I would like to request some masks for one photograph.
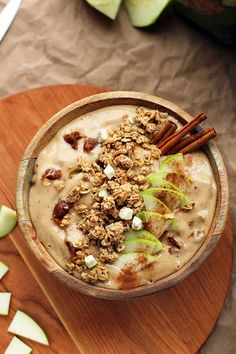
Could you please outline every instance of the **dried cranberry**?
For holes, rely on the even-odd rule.
[[[57,170],[52,168],[53,169],[47,169],[44,173],[41,178],[42,180],[46,178],[46,179],[50,180],[54,180],[59,179],[62,177],[62,173],[61,170]]]
[[[65,215],[69,213],[70,206],[69,203],[63,200],[60,200],[55,206],[53,212],[53,220],[57,223],[64,218]]]
[[[75,131],[64,135],[64,139],[67,143],[71,145],[71,147],[75,150],[77,150],[78,146],[78,140],[82,138],[82,137],[79,131]]]
[[[94,149],[97,144],[97,140],[93,138],[87,138],[84,143],[84,147],[83,148],[84,152],[89,152]]]

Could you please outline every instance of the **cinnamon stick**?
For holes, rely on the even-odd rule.
[[[192,152],[198,149],[198,148],[206,143],[215,137],[216,137],[216,132],[212,127],[212,129],[201,137],[190,144],[186,146],[182,149],[179,152],[184,154]]]
[[[171,125],[171,127],[162,138],[161,140],[163,141],[172,135],[177,130],[177,126],[174,122],[170,121]]]
[[[166,134],[170,129],[172,126],[170,121],[166,121],[162,126],[160,130],[156,132],[150,141],[151,144],[157,144],[157,142],[159,142]]]
[[[161,151],[162,155],[166,153],[173,147],[187,134],[195,127],[200,123],[207,118],[206,114],[204,113],[200,113],[198,116],[191,121],[189,122],[175,133],[168,138],[164,140],[161,147],[158,146],[158,147]]]
[[[178,152],[186,146],[190,144],[203,136],[211,131],[212,131],[213,128],[208,128],[201,131],[191,135],[181,140],[178,144],[168,151],[168,154],[172,155]]]

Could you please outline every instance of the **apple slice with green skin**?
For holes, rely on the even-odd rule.
[[[167,215],[160,214],[155,212],[147,211],[143,211],[138,214],[138,216],[145,224],[145,229],[153,234],[158,238],[160,237],[167,228],[171,222],[173,220],[174,216],[173,214]]]
[[[115,266],[118,268],[122,271],[126,271],[130,273],[135,273],[143,269],[149,265],[150,264],[155,262],[156,261],[156,257],[148,254],[132,252],[133,253],[121,254],[119,257],[116,261],[111,264]]]
[[[125,0],[125,4],[132,24],[135,27],[146,27],[151,25],[155,23],[160,16],[171,1],[172,0],[141,0],[143,1],[137,0]]]
[[[122,0],[86,0],[89,5],[90,5],[97,10],[102,13],[106,16],[113,20],[115,19],[118,13]]]
[[[9,310],[11,298],[12,294],[8,292],[0,292],[0,315],[8,316],[7,315],[9,314]]]
[[[156,198],[152,195],[144,191],[139,194],[143,197],[145,208],[148,211],[152,211],[161,214],[170,214],[171,212],[171,211],[163,202]]]
[[[151,183],[152,187],[158,187],[171,189],[176,190],[180,192],[181,192],[174,184],[167,180],[163,178],[161,178],[153,175],[151,176],[147,176],[147,180]]]
[[[2,262],[0,260],[0,280],[2,279],[9,270],[9,267]]]
[[[163,244],[162,246],[161,242],[156,239],[155,242],[153,241],[137,238],[134,238],[125,241],[125,248],[124,253],[129,253],[138,252],[150,254],[154,254],[163,249]]]
[[[163,180],[167,182],[165,186],[165,183],[163,183],[164,188],[174,189],[180,192],[185,193],[192,183],[192,181],[191,177],[186,174],[182,173],[174,172],[157,172],[159,173],[154,173],[148,176],[147,175],[147,180],[151,183],[153,187],[161,187],[162,181],[159,180]]]
[[[5,236],[12,232],[15,227],[17,222],[17,218],[16,213],[15,211],[3,205],[1,206],[0,207],[0,238]]]
[[[145,230],[144,229],[140,230],[131,230],[131,229],[125,232],[125,239],[127,240],[135,238],[136,240],[137,238],[146,239],[155,242],[157,240],[156,236]]]
[[[32,352],[32,348],[27,345],[21,341],[21,340],[16,337],[13,337],[13,338],[9,344],[9,345],[4,353],[5,354],[29,354]]]
[[[181,206],[185,206],[188,205],[188,198],[182,193],[175,190],[170,189],[166,188],[149,188],[145,190],[145,193],[150,194],[162,201],[163,203],[167,205],[168,208],[172,210],[172,211]]]
[[[9,332],[29,339],[34,341],[48,346],[49,344],[48,340],[46,335],[40,326],[27,314],[22,311],[18,310],[15,315],[8,329]]]
[[[160,171],[165,172],[170,172],[175,171],[181,169],[182,171],[183,167],[184,157],[182,153],[176,153],[178,154],[168,156],[168,157],[161,161],[159,167],[160,167]]]

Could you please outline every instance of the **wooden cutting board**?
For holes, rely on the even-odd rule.
[[[233,236],[229,220],[222,237],[216,249],[204,264],[191,276],[176,287],[153,296],[138,300],[118,302],[100,300],[81,295],[67,288],[48,275],[38,260],[34,258],[27,246],[18,227],[11,236],[0,241],[0,259],[6,262],[11,268],[9,273],[0,284],[0,290],[13,291],[13,300],[10,316],[0,318],[0,352],[4,351],[11,337],[6,330],[17,307],[31,314],[45,328],[51,343],[50,349],[26,340],[33,348],[35,353],[46,353],[68,354],[81,353],[92,354],[143,353],[176,354],[196,353],[204,343],[214,327],[222,309],[230,282],[232,267]],[[104,91],[104,89],[88,86],[70,85],[40,88],[23,92],[6,98],[0,101],[0,130],[1,134],[0,155],[1,176],[0,181],[0,204],[5,204],[14,208],[16,172],[24,150],[32,137],[45,121],[57,111],[66,105],[85,96]],[[20,253],[28,267],[21,261]],[[29,267],[34,277],[29,273]]]

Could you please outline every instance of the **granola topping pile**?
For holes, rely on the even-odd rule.
[[[125,248],[125,242],[124,232],[132,228],[133,219],[144,207],[143,199],[139,193],[149,187],[146,177],[150,173],[153,164],[160,156],[160,152],[156,146],[149,143],[154,132],[158,131],[168,117],[168,114],[139,107],[136,111],[135,117],[131,120],[127,115],[123,116],[121,125],[107,132],[104,140],[100,138],[99,142],[94,139],[81,136],[78,131],[68,134],[64,137],[65,143],[69,143],[73,149],[77,149],[78,139],[84,139],[84,152],[89,153],[97,144],[101,144],[101,151],[96,161],[92,162],[81,156],[78,157],[77,166],[71,166],[71,173],[82,173],[82,180],[68,194],[66,200],[59,200],[54,208],[52,219],[61,228],[67,227],[71,221],[71,212],[76,213],[78,220],[77,229],[83,232],[84,238],[74,243],[66,241],[71,256],[66,268],[70,274],[75,272],[78,277],[88,282],[107,281],[109,276],[105,263],[112,263]],[[46,185],[56,178],[60,179],[62,174],[57,171],[46,171],[41,181]],[[86,194],[90,195],[90,203],[81,203],[81,199]],[[57,183],[55,188],[59,190],[63,182]]]

